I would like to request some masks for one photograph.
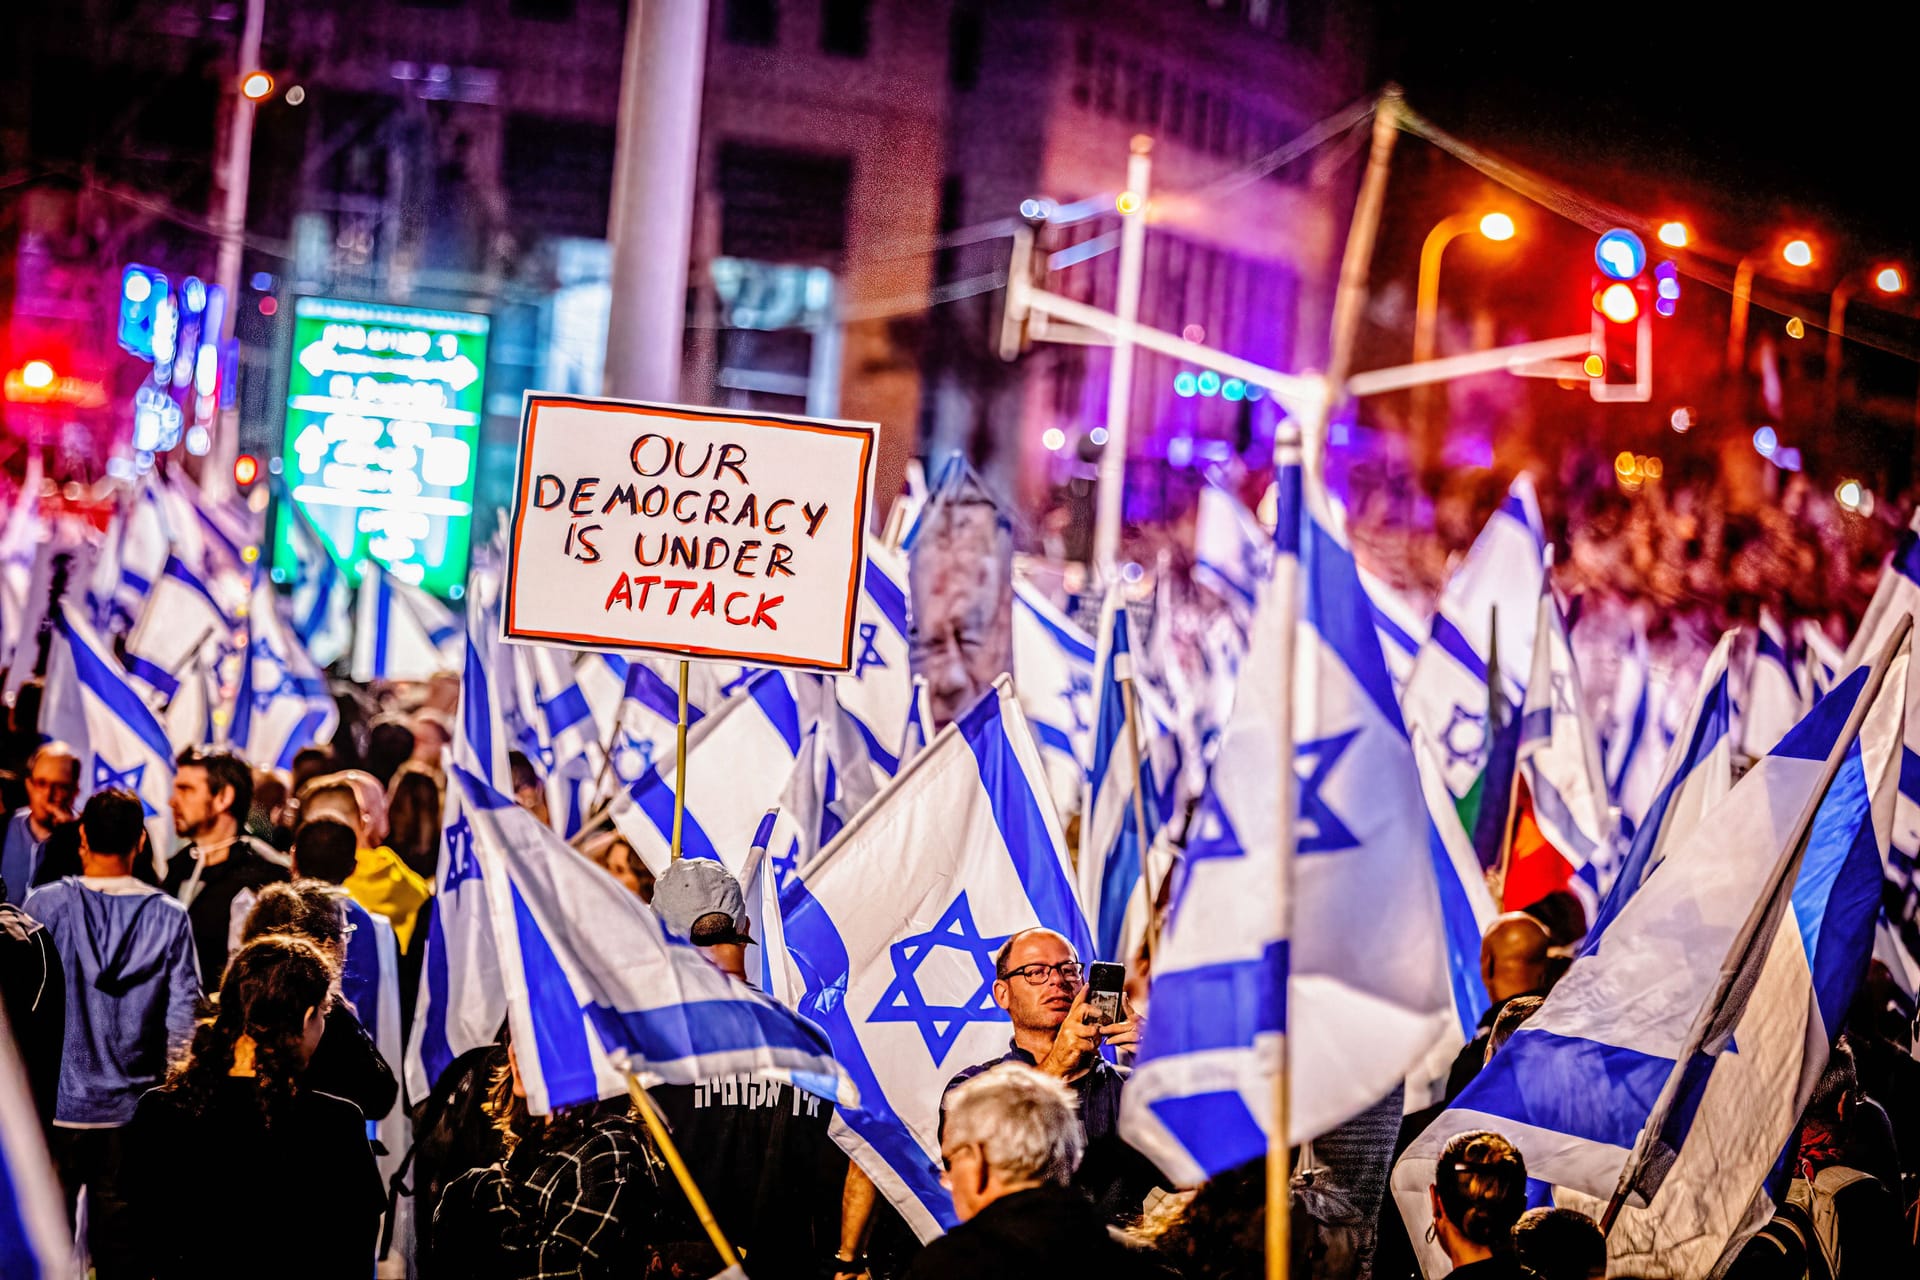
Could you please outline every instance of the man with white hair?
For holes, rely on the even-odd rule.
[[[966,1081],[948,1094],[941,1152],[943,1176],[962,1224],[930,1245],[913,1261],[906,1280],[943,1280],[992,1276],[994,1280],[1055,1279],[1066,1274],[1093,1274],[1108,1280],[1144,1280],[1169,1273],[1117,1241],[1087,1198],[1070,1186],[1086,1146],[1073,1090],[1059,1079],[1020,1063],[1002,1063]]]

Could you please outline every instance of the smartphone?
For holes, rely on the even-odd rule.
[[[1123,965],[1111,963],[1094,963],[1089,967],[1088,980],[1087,1007],[1099,1010],[1099,1025],[1104,1026],[1122,1020],[1121,1004],[1125,978],[1125,969]]]

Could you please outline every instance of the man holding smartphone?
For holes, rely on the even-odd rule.
[[[1123,1142],[1118,1133],[1121,1093],[1131,1068],[1106,1061],[1099,1050],[1110,1045],[1122,1059],[1130,1059],[1144,1032],[1144,1019],[1133,1014],[1120,988],[1124,973],[1100,972],[1102,990],[1095,991],[1070,941],[1054,931],[1037,928],[1014,934],[996,954],[994,1000],[1011,1018],[1014,1035],[1007,1055],[967,1068],[948,1082],[945,1093],[1003,1061],[1023,1063],[1060,1080],[1075,1092],[1088,1152],[1074,1181],[1113,1223],[1136,1216],[1147,1193],[1165,1182],[1150,1162]],[[1095,965],[1096,971],[1120,970],[1120,966]]]

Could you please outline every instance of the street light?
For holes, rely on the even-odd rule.
[[[272,76],[266,72],[257,70],[245,75],[241,81],[240,90],[241,94],[250,101],[257,102],[263,101],[273,93],[274,83]]]
[[[1844,278],[1836,285],[1830,302],[1825,375],[1827,400],[1831,411],[1837,413],[1839,407],[1840,379],[1846,311],[1852,296],[1857,292],[1859,277]],[[1896,265],[1884,264],[1874,270],[1872,280],[1875,288],[1883,294],[1894,295],[1905,291],[1906,279],[1903,271]]]
[[[1502,242],[1514,237],[1516,227],[1510,215],[1498,210],[1479,215],[1462,213],[1444,218],[1431,229],[1423,244],[1417,281],[1413,363],[1433,360],[1436,343],[1439,273],[1444,249],[1455,238],[1476,230],[1489,241]],[[1427,429],[1428,408],[1431,386],[1424,384],[1413,388],[1413,426],[1416,440],[1424,441]]]
[[[1726,359],[1728,372],[1737,372],[1743,366],[1753,281],[1756,263],[1751,256],[1743,256],[1736,266],[1732,294],[1732,308]],[[1785,265],[1796,270],[1810,267],[1814,260],[1812,245],[1803,237],[1793,237],[1780,246],[1780,258]]]
[[[1661,224],[1657,232],[1657,237],[1662,244],[1675,248],[1685,248],[1689,242],[1688,229],[1682,221],[1670,220]]]

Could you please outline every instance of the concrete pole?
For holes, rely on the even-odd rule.
[[[1127,173],[1127,186],[1119,200],[1122,220],[1116,314],[1119,324],[1113,341],[1105,425],[1108,437],[1099,460],[1094,547],[1095,580],[1104,585],[1115,580],[1125,496],[1134,347],[1132,328],[1137,321],[1142,282],[1151,161],[1151,138],[1139,134],[1132,140]]]
[[[631,0],[622,78],[609,237],[612,246],[611,295],[603,389],[607,395],[671,402],[679,393],[708,15],[706,0]]]
[[[216,228],[219,238],[215,276],[216,284],[226,293],[220,336],[222,353],[235,338],[235,322],[240,300],[240,282],[250,178],[250,155],[257,104],[240,91],[242,78],[259,69],[265,0],[248,0],[236,65],[225,91],[231,94],[232,108],[227,131],[227,151],[221,173],[221,203]],[[232,495],[232,466],[238,454],[239,396],[233,388],[234,407],[217,411],[201,481],[209,500],[224,500]]]

